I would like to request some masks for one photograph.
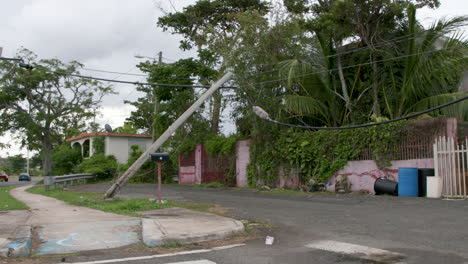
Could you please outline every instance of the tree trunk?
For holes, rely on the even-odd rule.
[[[43,166],[44,176],[51,176],[51,171],[52,165],[51,156],[52,146],[50,137],[50,133],[49,129],[46,129],[43,139],[43,159]]]
[[[218,89],[213,95],[213,103],[212,114],[211,127],[211,131],[216,134],[219,132],[219,127],[221,112],[222,97],[220,92]]]
[[[380,107],[379,103],[378,88],[378,81],[377,64],[375,63],[375,59],[373,55],[371,55],[371,59],[373,72],[373,85],[372,83],[373,91],[372,95],[373,97],[373,112],[376,117],[381,117]]]
[[[343,98],[345,102],[345,106],[349,113],[351,112],[351,104],[350,99],[347,88],[346,82],[344,77],[342,64],[340,52],[341,52],[341,43],[337,43],[337,52],[338,56],[337,57],[338,71],[341,84]]]

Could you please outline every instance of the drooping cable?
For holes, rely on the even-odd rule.
[[[254,106],[253,110],[256,115],[262,119],[279,125],[296,128],[315,130],[336,130],[353,129],[374,126],[386,124],[400,121],[405,120],[419,116],[442,108],[461,102],[468,99],[468,95],[463,97],[449,102],[429,109],[405,116],[389,120],[373,123],[340,127],[325,127],[303,126],[290,124],[271,119],[268,113],[259,106]]]

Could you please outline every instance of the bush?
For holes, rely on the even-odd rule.
[[[79,148],[72,148],[68,143],[64,143],[53,150],[51,155],[52,161],[52,175],[63,175],[72,173],[75,169],[76,165],[80,163],[82,159],[81,152]]]
[[[116,159],[113,155],[107,156],[101,154],[97,154],[83,161],[78,167],[80,172],[89,173],[95,174],[97,180],[105,180],[112,179],[116,173],[118,168],[118,164]]]

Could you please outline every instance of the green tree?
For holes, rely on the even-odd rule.
[[[190,107],[196,99],[197,95],[197,90],[190,87],[166,87],[162,86],[158,87],[143,86],[136,89],[146,94],[134,102],[124,101],[136,107],[136,110],[131,112],[131,116],[126,121],[132,124],[135,128],[142,129],[149,133],[151,133],[157,138],[184,112]],[[190,58],[181,60],[174,63],[169,63],[158,64],[151,62],[145,62],[138,65],[141,71],[149,74],[148,81],[154,83],[173,83],[177,85],[192,85],[196,79],[203,79],[213,74],[213,70],[206,67],[198,60]],[[209,134],[207,120],[203,115],[204,107],[193,115],[176,134],[179,138],[192,138],[196,135],[205,136]],[[203,92],[203,88],[198,90]]]
[[[405,35],[415,35],[420,36],[400,43],[397,47],[400,52],[399,56],[406,56],[404,60],[387,62],[380,74],[385,91],[383,97],[386,106],[385,111],[391,118],[404,116],[416,111],[421,111],[457,99],[467,95],[458,90],[459,83],[463,75],[468,69],[468,41],[456,33],[460,26],[465,25],[468,21],[468,16],[436,21],[429,29],[425,29],[416,21],[416,9],[412,6],[408,11],[408,21],[403,26],[401,33]],[[454,116],[464,120],[468,120],[468,102],[463,102],[435,113],[447,116]]]
[[[314,3],[310,1],[284,1],[290,11],[300,13],[305,26],[318,39],[317,52],[310,57],[318,58],[306,63],[297,61],[287,64],[286,70],[289,80],[289,86],[305,88],[293,90],[293,95],[286,96],[286,105],[289,110],[299,115],[306,115],[327,120],[337,120],[326,125],[367,122],[371,112],[376,116],[397,117],[432,107],[461,96],[455,93],[460,79],[466,68],[466,40],[460,35],[448,36],[466,22],[467,17],[460,17],[449,20],[436,22],[432,27],[425,29],[415,20],[416,8],[425,6],[434,7],[439,5],[439,1],[393,1],[387,0],[359,1],[338,1],[333,0]],[[330,107],[329,102],[340,100],[344,102],[344,109]],[[466,116],[464,108],[456,108],[459,117]],[[311,12],[314,16],[303,16],[305,12]],[[342,46],[345,39],[349,44]],[[373,105],[370,110],[366,105]],[[448,108],[453,113],[455,108]],[[464,106],[465,102],[457,105]]]
[[[426,6],[433,8],[440,6],[439,0],[406,0],[402,1],[388,0],[341,0],[307,1],[285,0],[284,3],[290,12],[301,15],[307,28],[319,38],[328,39],[334,54],[332,63],[336,66],[341,90],[337,97],[344,101],[347,113],[343,116],[348,118],[353,110],[353,100],[360,97],[364,92],[371,91],[372,105],[372,111],[374,115],[381,116],[381,109],[382,81],[379,60],[389,52],[388,48],[383,49],[376,44],[387,41],[389,36],[394,34],[396,29],[407,20],[406,11],[415,6],[419,8]],[[361,49],[367,47],[366,51],[361,53],[358,60],[353,63],[370,61],[370,71],[365,71],[369,80],[361,85],[355,79],[360,75],[349,76],[349,70],[345,72],[344,57],[353,57],[345,54],[351,49]],[[313,16],[305,16],[306,12]],[[352,44],[344,45],[345,41]],[[355,96],[353,99],[353,91]]]
[[[98,108],[103,96],[112,92],[111,87],[102,85],[96,81],[73,77],[68,74],[77,74],[83,65],[75,61],[66,64],[57,59],[44,60],[37,60],[36,55],[25,49],[21,49],[17,55],[25,63],[35,67],[31,70],[21,68],[18,64],[4,61],[0,65],[0,133],[10,131],[18,135],[23,146],[28,145],[32,149],[41,151],[44,175],[50,175],[52,166],[51,159],[51,152],[55,145],[61,144],[65,138],[78,134],[85,126],[85,122],[94,115],[94,110]]]
[[[19,155],[11,156],[7,157],[6,160],[5,164],[6,170],[4,171],[10,171],[10,173],[14,174],[18,174],[22,172],[25,169],[26,165],[26,160],[21,154],[17,154]]]
[[[133,124],[128,122],[124,122],[124,125],[121,127],[119,127],[115,128],[113,132],[117,133],[121,133],[136,134],[137,132],[137,128],[133,126]]]
[[[246,0],[242,1],[234,0],[199,0],[195,4],[184,8],[183,12],[170,13],[158,19],[158,25],[165,30],[172,30],[172,33],[182,35],[183,39],[180,46],[184,50],[190,49],[196,46],[200,58],[208,66],[221,72],[225,70],[230,58],[222,52],[235,47],[239,39],[237,34],[239,27],[239,15],[253,11],[257,11],[266,14],[269,8],[267,2],[259,0]],[[219,132],[219,125],[222,108],[222,96],[220,90],[213,95],[211,111],[211,130],[214,134]]]

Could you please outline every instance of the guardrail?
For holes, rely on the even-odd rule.
[[[96,175],[90,174],[70,174],[72,175],[52,176],[45,176],[44,179],[45,191],[49,191],[51,185],[55,185],[56,190],[59,186],[61,184],[63,189],[68,183],[72,186],[81,182],[86,183],[88,178],[89,179],[94,179]]]

